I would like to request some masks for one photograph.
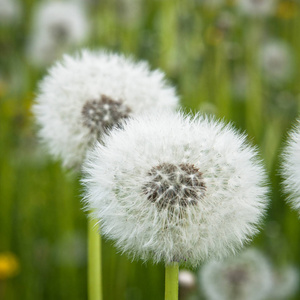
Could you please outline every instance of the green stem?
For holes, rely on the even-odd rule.
[[[88,225],[88,300],[102,300],[102,280],[101,275],[102,271],[101,258],[101,239],[100,235],[98,231],[98,225],[96,221],[89,216]]]
[[[165,300],[178,300],[178,279],[179,267],[177,262],[175,262],[173,263],[165,266]]]

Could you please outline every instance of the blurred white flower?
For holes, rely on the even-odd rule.
[[[32,63],[38,66],[44,66],[49,64],[59,57],[65,52],[83,43],[87,39],[89,30],[89,23],[84,9],[80,3],[68,1],[56,1],[48,2],[43,2],[36,7],[33,18],[33,31],[27,51],[28,51],[28,56]]]
[[[275,299],[282,300],[289,299],[293,296],[294,296],[298,289],[299,283],[299,272],[295,267],[291,265],[288,265],[274,272],[276,273],[273,276],[273,285],[271,293],[269,297],[269,299]]]
[[[132,59],[119,55],[102,51],[94,52],[85,50],[74,57],[65,55],[62,60],[49,69],[49,73],[40,84],[39,88],[40,92],[37,97],[33,110],[40,128],[40,136],[54,156],[63,160],[64,167],[79,167],[87,150],[97,139],[101,139],[103,133],[120,122],[120,120],[143,112],[158,109],[172,110],[177,107],[178,101],[175,90],[165,82],[164,74],[158,70],[150,71],[148,64],[144,62],[135,63]]]
[[[276,8],[276,4],[277,0],[237,0],[237,8],[242,14],[253,17],[265,17],[269,16],[273,14]]]
[[[290,78],[293,73],[293,58],[290,49],[287,44],[281,41],[270,41],[262,46],[259,52],[259,60],[262,70],[264,78],[271,83],[278,84],[286,81]]]
[[[236,250],[256,232],[256,225],[260,222],[267,203],[265,181],[265,173],[256,155],[256,151],[246,143],[245,136],[239,134],[231,127],[200,115],[194,119],[177,114],[160,113],[151,115],[143,115],[127,121],[122,130],[116,129],[104,138],[104,145],[98,143],[94,150],[90,152],[84,165],[86,192],[85,202],[88,208],[95,212],[95,217],[100,220],[103,235],[115,241],[118,248],[132,256],[145,260],[152,259],[156,262],[163,261],[167,263],[174,261],[184,261],[195,266],[203,260],[214,256],[221,257]]]
[[[178,278],[179,284],[180,287],[191,289],[189,288],[195,288],[196,284],[196,277],[194,273],[188,270],[181,270],[180,269]]]
[[[292,205],[294,209],[296,209],[300,214],[300,121],[298,120],[293,130],[290,132],[288,140],[282,156],[283,160],[281,168],[281,172],[284,179],[283,183],[285,192],[289,195],[288,200]]]
[[[271,267],[265,257],[258,251],[254,249],[249,249],[235,257],[230,258],[223,261],[211,261],[204,265],[200,271],[201,288],[208,300],[265,300],[269,294],[272,287],[272,272]]]
[[[186,299],[190,299],[192,295],[192,293],[196,291],[197,282],[196,275],[192,272],[188,270],[180,270],[179,273],[178,277],[179,289],[179,299],[183,300]]]
[[[19,1],[17,0],[0,0],[0,26],[3,25],[10,25],[16,22],[20,19],[21,13],[21,6]]]

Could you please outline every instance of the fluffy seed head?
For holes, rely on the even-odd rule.
[[[267,260],[259,251],[253,249],[249,249],[238,256],[222,261],[211,261],[204,265],[200,271],[201,288],[205,294],[207,300],[261,300],[266,299],[270,292],[272,285],[272,273],[271,268]]]
[[[288,200],[292,205],[292,207],[300,213],[300,121],[298,120],[294,128],[290,133],[288,138],[287,145],[286,145],[282,155],[283,160],[281,168],[281,172],[284,179],[283,183],[285,192],[289,195]]]
[[[273,285],[271,293],[269,297],[269,299],[275,299],[280,300],[289,299],[293,297],[295,295],[299,288],[299,271],[295,266],[291,265],[287,265],[285,266],[280,268],[274,272],[273,277]]]
[[[49,69],[49,73],[40,84],[37,98],[33,110],[40,128],[39,135],[54,156],[61,159],[65,167],[76,167],[81,164],[87,149],[97,140],[101,140],[102,135],[109,129],[118,125],[123,120],[142,112],[160,109],[167,110],[174,110],[179,102],[174,89],[165,82],[163,74],[159,71],[150,71],[148,66],[145,62],[135,63],[130,59],[120,55],[100,51],[94,52],[85,50],[73,57],[65,55],[62,60]]]
[[[20,1],[16,0],[0,0],[0,26],[4,25],[12,25],[20,19],[22,9],[21,8]]]
[[[33,19],[31,38],[29,42],[27,51],[29,60],[35,65],[39,67],[43,67],[48,65],[56,59],[60,58],[63,53],[72,49],[77,46],[81,45],[86,39],[89,33],[88,19],[83,8],[80,4],[73,1],[46,1],[37,6],[34,12]]]
[[[287,81],[292,76],[293,72],[293,58],[290,49],[288,45],[281,41],[272,41],[265,43],[259,52],[259,63],[260,63],[264,78],[270,83],[274,84],[278,84]]]
[[[98,143],[93,151],[90,151],[84,166],[86,191],[85,201],[88,208],[94,211],[94,217],[100,220],[103,234],[115,241],[119,248],[130,255],[145,260],[152,259],[156,262],[162,261],[169,263],[173,261],[186,261],[194,266],[211,256],[221,257],[238,248],[256,232],[255,227],[260,220],[266,205],[266,189],[264,185],[265,177],[263,169],[257,159],[256,151],[245,142],[245,137],[239,134],[230,126],[226,126],[210,118],[198,116],[194,119],[190,117],[184,117],[180,114],[161,113],[140,116],[126,121],[122,130],[115,128],[103,139],[103,145]]]
[[[237,7],[240,12],[245,15],[251,17],[266,17],[271,15],[274,13],[276,6],[276,0],[238,0],[237,3]]]

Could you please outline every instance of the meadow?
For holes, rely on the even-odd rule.
[[[274,266],[293,265],[297,270],[300,266],[300,221],[297,213],[286,202],[279,170],[281,159],[280,155],[289,131],[295,123],[299,110],[298,106],[300,94],[299,76],[300,64],[300,3],[292,0],[279,0],[269,15],[249,15],[239,10],[238,1],[162,0],[109,0],[98,1],[84,1],[83,8],[86,12],[89,30],[85,39],[77,45],[59,49],[58,59],[63,52],[73,53],[82,48],[105,49],[129,55],[135,59],[148,61],[152,69],[161,69],[176,88],[184,111],[213,114],[227,123],[231,122],[240,132],[246,132],[250,143],[257,146],[268,173],[270,184],[270,204],[259,234],[248,244],[263,252]],[[20,15],[11,22],[6,22],[0,11],[0,299],[6,300],[19,299],[87,299],[87,263],[86,237],[87,217],[81,202],[82,188],[79,183],[80,175],[62,169],[60,162],[53,161],[37,139],[37,128],[31,109],[38,87],[38,83],[47,72],[48,61],[44,66],[32,61],[30,43],[35,32],[33,15],[37,4],[42,1],[26,0],[20,2]],[[112,243],[103,240],[103,283],[104,299],[164,299],[164,266],[130,260],[117,252]],[[197,292],[197,299],[205,299],[199,286]],[[300,299],[300,290],[292,296],[288,299]],[[266,47],[271,44],[271,51],[266,53]],[[197,275],[198,269],[191,269]]]

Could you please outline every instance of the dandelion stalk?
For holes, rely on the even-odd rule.
[[[88,300],[102,300],[102,280],[101,273],[102,275],[101,252],[101,238],[97,230],[98,226],[97,221],[90,217],[88,221]]]
[[[178,281],[179,267],[177,262],[174,262],[174,263],[166,265],[165,270],[165,300],[178,300]]]

